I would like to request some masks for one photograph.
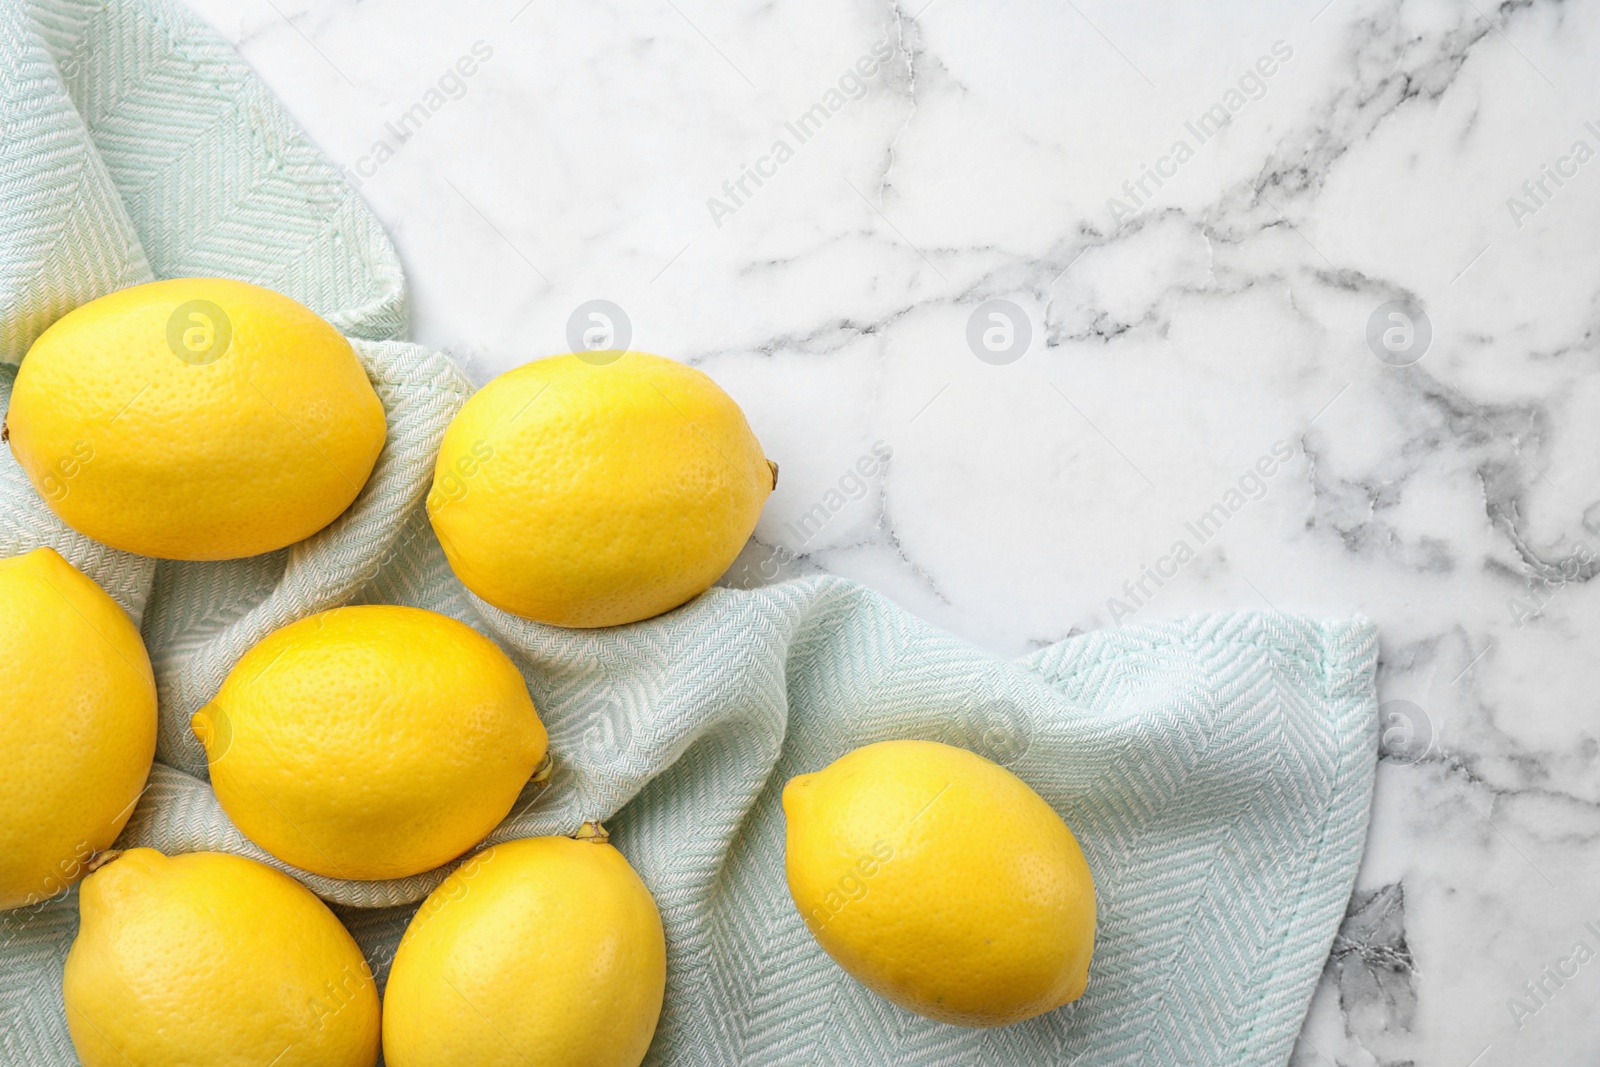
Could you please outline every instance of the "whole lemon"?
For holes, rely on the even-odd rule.
[[[435,868],[469,850],[505,817],[547,752],[548,738],[518,669],[494,642],[452,618],[412,607],[369,605],[335,609],[302,619],[268,635],[238,661],[214,699],[193,715],[190,725],[206,750],[213,787],[225,811],[243,833],[279,859],[313,873],[348,879],[398,878]]]
[[[374,980],[357,944],[326,905],[294,879],[255,861],[229,854],[204,852],[169,857],[151,848],[115,853],[83,881],[79,903],[81,925],[64,965],[63,990],[70,1036],[84,1067],[263,1067],[371,1067],[378,1058],[381,1009]]]
[[[782,800],[787,819],[786,869],[792,898],[814,937],[848,974],[897,1005],[940,1021],[979,1028],[1020,1022],[1077,999],[1086,989],[1096,921],[1094,890],[1089,866],[1069,828],[1042,798],[1011,772],[963,749],[927,741],[889,741],[858,748],[816,773],[797,776],[786,785]]]
[[[157,733],[157,700],[152,668],[139,632],[125,612],[100,587],[48,547],[0,561],[0,750],[7,764],[0,780],[0,910],[38,903],[68,888],[93,853],[110,847],[127,821],[144,787],[152,763]]]
[[[218,278],[184,278],[137,285],[87,303],[58,320],[33,343],[18,372],[6,421],[13,454],[55,515],[79,532],[118,549],[168,559],[215,560],[247,556],[285,547],[325,527],[353,502],[373,469],[386,435],[385,412],[350,345],[333,327],[296,301],[256,285]]]
[[[529,1064],[637,1067],[649,1048],[661,1010],[665,984],[665,941],[658,909],[641,879],[599,828],[586,823],[580,838],[544,837],[506,842],[480,853],[450,875],[425,902],[406,931],[393,962],[385,995],[383,1042],[388,1067],[525,1067]]]
[[[445,433],[426,509],[455,575],[474,593],[496,607],[533,620],[569,627],[600,627],[645,619],[676,607],[702,592],[727,570],[749,537],[777,477],[737,404],[704,373],[655,355],[629,351],[570,354],[535,361],[499,376],[468,401]]]

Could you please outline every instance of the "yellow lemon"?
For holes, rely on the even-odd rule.
[[[49,547],[0,561],[0,750],[7,764],[0,780],[0,910],[41,902],[75,882],[91,854],[110,846],[127,822],[144,787],[154,754],[157,726],[156,690],[150,663],[137,627],[109,595]]]
[[[503,819],[547,753],[547,736],[518,669],[493,641],[447,616],[409,607],[371,605],[340,608],[308,617],[271,633],[238,661],[213,701],[194,714],[190,725],[206,750],[213,787],[226,813],[244,834],[275,856],[303,870],[341,879],[399,878],[437,867],[469,850]]]
[[[1059,816],[1041,797],[1008,770],[962,749],[927,741],[889,741],[858,748],[817,773],[797,776],[786,785],[782,798],[787,820],[786,868],[791,895],[806,924],[826,952],[859,982],[902,1007],[940,1021],[979,1028],[1017,1023],[1077,999],[1086,990],[1096,919],[1092,874],[1074,836]]]
[[[451,874],[425,902],[406,931],[393,962],[384,996],[383,1043],[388,1067],[525,1067],[529,1064],[638,1067],[650,1045],[660,1013],[665,988],[665,942],[658,909],[641,879],[599,828],[587,823],[578,838],[551,837],[515,840],[481,852]]]
[[[247,556],[284,547],[324,528],[352,503],[370,474],[386,437],[385,412],[351,346],[333,327],[299,303],[265,288],[227,279],[185,278],[139,285],[92,301],[65,315],[34,341],[18,372],[6,421],[13,453],[35,488],[63,521],[88,537],[130,552],[169,559],[214,560]]]
[[[705,374],[661,357],[632,351],[571,354],[539,360],[499,376],[469,400],[446,431],[426,507],[449,563],[467,588],[497,608],[542,622],[571,627],[600,627],[645,619],[676,607],[702,592],[727,570],[747,540],[777,477],[737,404]]]
[[[63,989],[70,1036],[84,1067],[372,1067],[378,1058],[381,1010],[375,984],[358,945],[326,905],[294,879],[255,861],[229,854],[202,852],[169,857],[151,848],[115,853],[83,881],[79,903],[81,926],[65,962]]]

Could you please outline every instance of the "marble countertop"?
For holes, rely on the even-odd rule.
[[[1600,255],[1600,3],[1325,0],[1188,5],[1138,0],[554,4],[541,0],[425,4],[420,0],[190,0],[227,36],[373,206],[398,245],[413,287],[413,336],[455,355],[480,382],[518,363],[603,336],[700,365],[736,396],[784,476],[733,582],[823,570],[862,581],[934,623],[1008,657],[1099,626],[1242,606],[1333,617],[1362,612],[1379,622],[1385,746],[1371,837],[1356,896],[1292,1061],[1304,1066],[1593,1064],[1600,1036],[1600,596],[1588,581],[1600,568]]]

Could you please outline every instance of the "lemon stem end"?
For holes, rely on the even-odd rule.
[[[85,866],[86,873],[93,873],[120,857],[124,850],[114,849],[107,849],[94,854],[87,862]]]
[[[531,776],[530,781],[535,784],[540,784],[549,780],[553,771],[553,760],[551,754],[547,751],[545,755]]]

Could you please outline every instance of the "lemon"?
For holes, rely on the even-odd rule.
[[[531,362],[493,380],[467,402],[446,431],[427,502],[428,513],[451,567],[466,587],[493,606],[526,618],[567,627],[598,627],[637,621],[672,609],[702,592],[727,570],[747,540],[777,477],[736,403],[703,373],[658,356],[632,351],[571,354]]]
[[[243,833],[273,855],[301,869],[332,877],[366,879],[403,877],[437,867],[470,849],[504,818],[547,751],[547,736],[518,669],[494,642],[454,619],[416,608],[370,605],[340,608],[308,617],[271,633],[238,661],[213,700],[194,715],[190,724],[207,753],[213,787],[225,811]]]
[[[383,409],[350,345],[333,327],[296,301],[261,287],[227,279],[185,278],[139,285],[89,302],[61,318],[34,342],[17,373],[7,422],[13,454],[55,515],[78,531],[113,547],[148,556],[187,560],[232,559],[282,548],[324,528],[353,502],[372,470],[387,433]]]
[[[385,995],[383,1042],[388,1067],[526,1067],[530,1064],[594,1067],[637,1067],[648,1049],[659,1017],[665,986],[665,942],[659,913],[644,883],[598,827],[586,823],[579,839],[547,837],[510,841],[480,853],[450,875],[423,904],[407,929],[392,964]]]
[[[876,993],[911,1011],[948,1023],[985,1028],[1019,1022],[1073,1001],[1085,991],[1095,931],[1095,898],[1090,869],[1071,831],[1047,802],[1009,771],[968,751],[927,741],[888,741],[856,749],[817,773],[797,776],[786,784],[782,798],[787,820],[786,868],[791,895],[813,936],[843,969]]]
[[[292,878],[255,861],[228,854],[204,852],[168,857],[153,849],[139,848],[116,854],[84,880],[80,893],[80,928],[65,962],[63,988],[69,1032],[83,1067],[371,1067],[378,1058],[381,1008],[373,978],[357,944],[326,905]]]
[[[152,764],[157,730],[156,691],[150,662],[137,628],[109,594],[48,547],[0,561],[0,749],[6,764],[0,779],[0,910],[43,901],[75,883],[91,854],[111,846],[132,813]]]

